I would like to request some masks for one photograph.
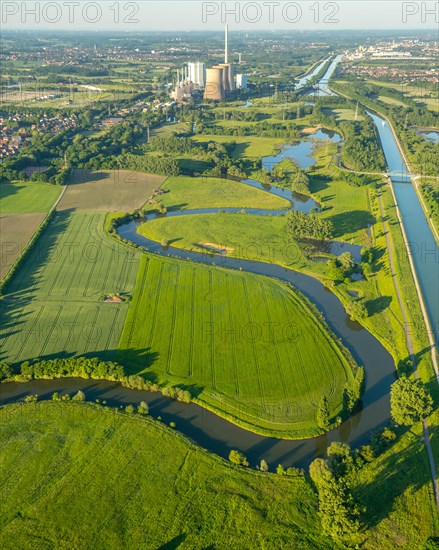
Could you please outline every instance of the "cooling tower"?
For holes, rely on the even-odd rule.
[[[228,72],[226,71],[222,63],[217,65],[213,66],[213,70],[214,69],[218,70],[221,74],[222,76],[222,80],[223,92],[225,93],[227,89]]]
[[[234,91],[235,88],[234,83],[234,73],[233,64],[229,63],[223,63],[217,66],[222,67],[223,71],[223,75],[224,81],[225,91]]]
[[[210,69],[206,69],[206,82],[204,94],[204,99],[208,99],[220,101],[224,100],[223,70],[223,68],[219,67],[214,67]]]

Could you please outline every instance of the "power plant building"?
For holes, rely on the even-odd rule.
[[[234,71],[233,64],[228,62],[228,27],[226,24],[225,31],[225,58],[224,63],[219,64],[206,71],[206,83],[204,95],[204,99],[219,100],[224,100],[226,92],[231,92],[235,90],[234,77]]]
[[[192,63],[188,63],[188,76],[189,80],[193,82],[195,86],[200,87],[204,87],[206,82],[206,64],[202,62],[194,62]]]
[[[171,94],[171,98],[177,101],[183,101],[190,98],[194,89],[194,84],[189,80],[188,75],[187,69],[183,70],[182,68],[180,77],[180,71],[177,70],[177,82],[174,90]]]
[[[244,74],[237,74],[236,77],[236,88],[244,90],[246,90],[248,86],[248,75]]]

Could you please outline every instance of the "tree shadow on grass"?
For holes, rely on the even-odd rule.
[[[380,313],[389,307],[392,301],[392,297],[388,296],[380,296],[380,297],[370,300],[365,303],[368,312],[369,318],[376,314]]]
[[[362,229],[366,229],[375,223],[375,219],[370,212],[362,210],[352,210],[354,211],[345,212],[332,216],[328,219],[332,222],[334,228],[333,233],[333,238],[339,238],[348,233],[353,233]]]
[[[392,450],[395,446],[385,451],[386,456],[384,460],[379,458],[364,468],[369,470],[370,474],[367,480],[355,486],[354,492],[362,504],[366,506],[365,522],[369,528],[377,525],[389,515],[389,511],[393,509],[395,503],[408,489],[415,493],[424,486],[432,483],[427,456],[423,442],[422,436],[413,434],[408,445],[401,450],[397,451]],[[438,437],[438,429],[435,427],[429,430],[432,439]],[[377,461],[381,461],[382,467],[376,472]]]
[[[310,185],[310,189],[312,193],[316,193],[320,191],[322,191],[328,188],[329,184],[330,181],[331,183],[331,178],[322,174],[315,175],[311,174],[309,174]]]
[[[157,550],[175,550],[184,542],[187,537],[188,536],[184,533],[181,534],[175,537],[166,543],[160,546]]]

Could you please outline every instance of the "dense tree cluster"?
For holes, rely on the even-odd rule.
[[[229,461],[237,465],[248,466],[249,464],[248,460],[247,459],[244,454],[237,450],[231,450],[229,454]]]
[[[353,299],[348,302],[346,306],[346,310],[348,314],[353,321],[360,321],[368,317],[368,312],[366,307],[363,301],[359,299]]]
[[[154,151],[158,151],[162,153],[166,153],[183,154],[189,153],[194,147],[194,142],[189,138],[182,137],[178,137],[172,136],[174,137],[163,138],[165,137],[152,137],[148,144],[148,149]]]
[[[399,424],[407,426],[411,426],[431,413],[433,406],[433,400],[427,389],[419,379],[415,380],[402,376],[397,381],[392,384],[390,400],[391,402],[391,414],[394,421]]]
[[[168,176],[176,176],[181,174],[181,168],[178,160],[172,158],[168,158],[150,155],[138,155],[127,153],[117,158],[116,166],[112,166],[108,162],[104,163],[104,167],[110,168],[116,168],[151,173],[160,174]]]
[[[420,186],[421,192],[425,199],[430,210],[430,214],[433,219],[439,224],[439,188],[436,187],[427,183],[424,183]]]
[[[318,427],[325,431],[329,429],[331,422],[331,417],[329,407],[328,400],[326,396],[322,396],[318,404],[316,414],[316,419]]]
[[[385,161],[383,152],[379,144],[375,128],[373,123],[369,118],[365,121],[344,121],[339,124],[341,130],[345,141],[342,151],[342,161],[350,168],[360,171],[376,172],[385,170]]]
[[[216,125],[212,126],[197,126],[196,132],[202,134],[212,134],[230,136],[245,136],[268,137],[282,138],[287,140],[300,138],[300,131],[288,124],[263,121],[256,124],[250,125],[249,126],[241,125],[233,127]]]
[[[321,240],[330,239],[332,234],[332,225],[330,221],[321,218],[315,214],[306,214],[300,211],[291,211],[288,215],[288,228],[293,238],[307,238]]]
[[[8,363],[4,362],[0,362],[0,381],[8,378],[12,376],[13,372],[12,368],[11,367]]]
[[[344,410],[346,414],[350,414],[354,409],[358,403],[361,397],[364,387],[365,376],[365,372],[363,367],[358,367],[355,372],[353,380],[346,383],[344,387],[343,400]]]
[[[344,448],[345,444],[333,444],[328,449],[328,459],[317,458],[310,464],[310,475],[318,492],[319,510],[323,530],[339,542],[347,543],[353,543],[357,542],[360,529],[360,524],[359,520],[360,510],[352,495],[349,474],[352,464],[352,460],[349,447]]]

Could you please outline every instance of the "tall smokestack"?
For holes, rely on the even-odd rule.
[[[228,26],[226,23],[225,28],[225,63],[228,63]]]

